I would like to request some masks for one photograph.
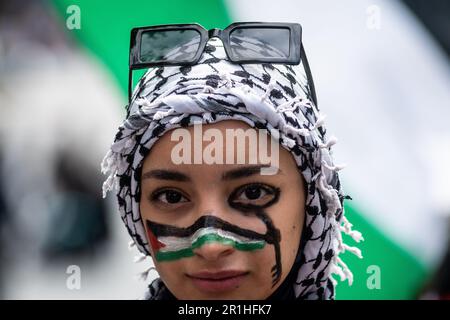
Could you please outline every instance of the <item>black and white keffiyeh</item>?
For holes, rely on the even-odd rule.
[[[331,274],[337,274],[342,281],[346,279],[352,284],[353,275],[338,255],[348,250],[361,258],[360,249],[343,244],[342,233],[348,234],[357,242],[363,239],[344,216],[343,202],[347,198],[342,189],[338,173],[342,167],[333,163],[331,146],[338,141],[333,137],[328,138],[324,125],[324,117],[312,100],[303,65],[265,64],[234,64],[228,60],[220,39],[212,38],[208,43],[199,63],[193,66],[173,66],[150,69],[142,78],[134,91],[132,100],[127,109],[127,117],[119,129],[112,145],[102,164],[102,172],[110,174],[103,186],[103,195],[115,188],[121,217],[140,252],[148,256],[150,251],[139,209],[140,193],[140,176],[143,160],[153,145],[165,132],[178,127],[186,127],[200,122],[206,124],[231,119],[244,121],[252,127],[278,131],[280,144],[291,152],[307,185],[306,211],[302,239],[301,263],[297,273],[296,281],[292,283],[296,297],[300,299],[333,299],[336,281]],[[162,282],[154,282],[150,288],[150,299],[157,299],[164,286]],[[263,52],[271,48],[256,45],[248,49]],[[178,54],[183,54],[183,50],[189,50],[186,46],[180,48]]]

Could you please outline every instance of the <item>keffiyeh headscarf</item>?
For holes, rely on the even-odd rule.
[[[150,69],[142,78],[134,91],[132,100],[127,109],[127,118],[119,128],[112,145],[102,164],[102,171],[110,174],[103,186],[104,197],[109,190],[115,189],[121,217],[140,252],[144,255],[151,255],[139,209],[140,193],[140,175],[144,159],[153,145],[165,132],[178,127],[185,127],[199,122],[205,124],[231,119],[243,121],[254,128],[279,131],[279,143],[290,152],[306,182],[307,190],[305,220],[303,229],[299,266],[292,284],[297,299],[334,299],[335,274],[351,284],[353,275],[338,255],[348,250],[361,258],[360,250],[343,243],[342,233],[348,234],[358,243],[362,238],[361,234],[354,230],[344,215],[343,202],[350,197],[343,193],[338,172],[343,167],[333,164],[331,146],[337,142],[333,136],[328,139],[324,125],[324,117],[311,100],[311,93],[303,65],[265,64],[234,64],[227,59],[221,40],[212,37],[208,43],[199,63],[193,66],[173,66]],[[151,298],[158,299],[158,293],[164,286],[161,281],[151,287]],[[188,47],[182,47],[176,54],[188,53]],[[248,50],[270,50],[266,47],[257,47]]]

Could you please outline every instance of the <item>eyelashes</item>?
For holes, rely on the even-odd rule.
[[[151,194],[149,198],[150,202],[155,204],[161,207],[173,208],[174,209],[185,203],[189,203],[190,201],[188,197],[184,193],[179,190],[175,188],[162,188],[155,191]]]
[[[230,196],[228,200],[229,204],[233,207],[237,209],[243,209],[247,210],[252,209],[263,208],[267,207],[271,205],[278,200],[280,189],[266,184],[258,183],[251,183],[242,186],[236,189]]]
[[[264,208],[274,203],[279,198],[280,189],[271,185],[260,183],[249,183],[235,189],[228,198],[228,202],[233,208],[246,210],[260,208]],[[164,188],[158,189],[152,192],[149,198],[150,202],[159,207],[174,210],[182,206],[191,202],[191,201],[187,195],[179,189],[166,187]]]

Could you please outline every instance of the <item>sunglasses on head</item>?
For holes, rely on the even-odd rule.
[[[128,99],[130,104],[132,91],[132,71],[139,69],[163,66],[184,66],[198,63],[209,39],[216,37],[222,41],[229,60],[234,63],[246,64],[261,63],[289,64],[294,65],[298,64],[302,61],[306,74],[312,100],[317,106],[317,100],[312,76],[302,43],[301,34],[301,25],[297,23],[240,22],[231,24],[223,30],[215,28],[208,30],[198,24],[182,24],[160,25],[134,28],[131,30],[129,64]]]

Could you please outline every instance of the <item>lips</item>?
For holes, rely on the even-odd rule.
[[[226,270],[222,271],[215,272],[209,271],[204,271],[192,274],[188,274],[187,276],[200,291],[211,292],[223,292],[232,290],[237,288],[244,281],[247,276],[249,272],[232,270]]]

